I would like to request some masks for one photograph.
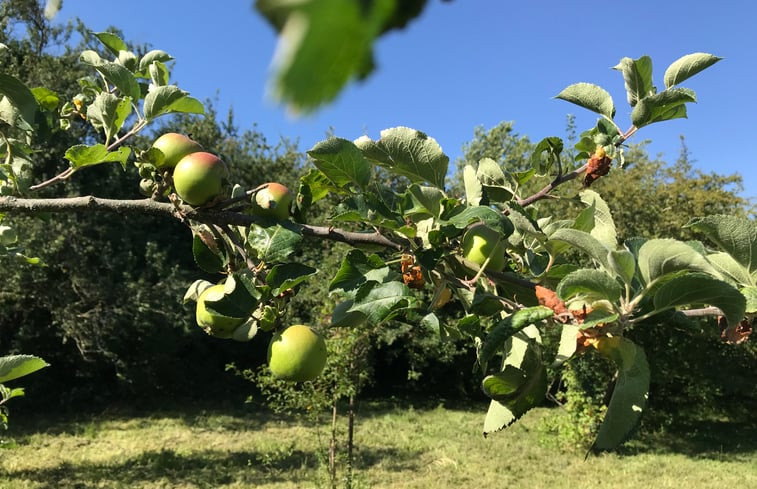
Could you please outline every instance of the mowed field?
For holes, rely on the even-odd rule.
[[[733,489],[757,487],[757,449],[754,426],[744,428],[711,422],[680,437],[646,437],[625,447],[621,453],[587,457],[583,451],[561,451],[544,443],[540,419],[555,415],[556,410],[536,409],[506,431],[485,439],[481,434],[484,409],[390,407],[363,403],[357,422],[353,488],[512,488],[640,488]],[[327,457],[329,425],[313,426],[296,417],[276,416],[262,410],[198,411],[186,413],[167,411],[141,415],[109,413],[77,420],[23,419],[23,413],[13,412],[10,431],[4,434],[0,452],[0,489],[163,488],[329,488]]]

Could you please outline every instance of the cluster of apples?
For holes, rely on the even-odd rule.
[[[151,147],[159,151],[159,156],[153,156],[155,167],[160,171],[172,172],[173,188],[182,201],[193,206],[201,206],[212,203],[225,195],[228,178],[228,169],[225,162],[217,156],[204,150],[200,144],[185,135],[176,133],[166,133],[157,138]],[[309,326],[298,324],[287,327],[273,336],[268,349],[268,362],[271,372],[280,379],[296,382],[313,380],[320,375],[326,364],[327,354],[325,341],[322,335]],[[249,317],[231,317],[215,313],[206,303],[219,301],[225,297],[225,285],[221,283],[206,288],[197,299],[195,318],[198,325],[210,335],[221,338],[232,338],[242,341],[249,340],[251,328],[247,327]],[[250,212],[259,217],[278,220],[288,219],[294,196],[286,186],[275,182],[270,182],[260,186],[252,195],[250,202]]]

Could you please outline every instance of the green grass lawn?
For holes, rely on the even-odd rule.
[[[354,488],[572,488],[638,488],[735,489],[757,487],[757,443],[753,426],[743,430],[737,427],[706,425],[681,437],[655,437],[626,446],[621,453],[592,456],[584,461],[584,451],[560,451],[541,443],[540,418],[555,415],[556,410],[536,409],[507,431],[485,439],[481,435],[484,407],[473,409],[391,407],[363,404],[357,422]],[[166,412],[137,416],[106,414],[84,420],[54,422],[49,420],[22,419],[23,413],[15,412],[0,452],[0,489],[39,488],[49,489],[114,488],[299,488],[328,487],[326,455],[329,434],[327,425],[316,426],[265,412],[235,410],[227,413],[195,410],[189,414]]]

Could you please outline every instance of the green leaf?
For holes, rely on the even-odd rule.
[[[269,272],[266,277],[266,284],[271,287],[273,296],[277,296],[289,289],[293,288],[316,274],[317,270],[309,266],[299,263],[276,264]]]
[[[258,259],[268,263],[276,263],[285,261],[288,256],[297,250],[302,239],[302,235],[285,224],[279,224],[269,227],[251,226],[248,238],[248,242],[251,248],[256,252]]]
[[[193,282],[187,289],[183,298],[183,303],[185,304],[188,302],[192,301],[196,302],[203,291],[210,287],[215,285],[207,280],[201,279]]]
[[[628,102],[632,107],[636,105],[639,100],[656,92],[652,79],[652,59],[648,56],[643,56],[635,60],[627,57],[622,58],[619,63],[614,68],[622,73],[624,79]]]
[[[406,208],[403,213],[406,216],[411,216],[415,219],[422,218],[438,218],[442,211],[442,201],[445,197],[442,191],[437,188],[413,184],[407,190],[406,195],[412,204],[412,207]]]
[[[13,228],[4,225],[0,225],[0,245],[5,246],[10,246],[14,244],[18,241],[18,236],[16,232]]]
[[[31,90],[22,82],[18,79],[10,75],[4,73],[0,73],[0,96],[4,96],[17,111],[22,120],[26,123],[26,127],[33,127],[35,120],[35,115],[38,108],[37,100]]]
[[[395,4],[394,0],[379,0],[368,2],[345,2],[341,0],[306,0],[294,2],[283,2],[279,0],[256,0],[256,7],[279,30],[280,35],[273,61],[272,92],[276,98],[288,104],[295,111],[309,112],[334,98],[351,78],[367,76],[373,68],[372,53],[372,44],[394,12]]]
[[[25,376],[43,368],[49,366],[44,360],[38,357],[30,355],[12,355],[0,357],[0,383],[2,383]]]
[[[591,236],[595,238],[611,250],[616,248],[617,244],[617,231],[608,205],[597,192],[589,189],[585,189],[579,193],[581,201],[589,206],[594,208],[594,225],[590,232]]]
[[[555,231],[550,237],[550,241],[560,241],[565,242],[582,251],[602,265],[606,269],[610,269],[608,258],[609,248],[589,233],[575,229],[567,228],[563,228]]]
[[[149,68],[154,62],[165,63],[174,59],[172,56],[165,52],[160,50],[151,50],[144,55],[140,60],[139,65],[139,72],[145,74]]]
[[[127,161],[131,152],[131,148],[123,146],[112,152],[108,151],[105,145],[101,144],[97,144],[93,146],[79,145],[72,146],[68,149],[64,156],[70,163],[71,168],[77,170],[83,167],[96,165],[102,163],[117,162],[121,164],[125,171]]]
[[[560,342],[557,353],[554,361],[552,365],[553,368],[558,367],[571,358],[575,353],[577,349],[577,341],[579,329],[579,325],[570,324],[566,324],[562,326]]]
[[[187,92],[180,90],[176,85],[159,86],[151,85],[150,89],[145,97],[143,110],[145,117],[148,121],[162,115],[170,113],[185,113],[204,114],[204,105],[198,100],[189,96]]]
[[[608,255],[609,270],[615,273],[626,284],[631,285],[636,272],[636,262],[635,258],[631,252],[625,249],[619,250],[611,250]]]
[[[530,157],[531,165],[536,171],[537,175],[547,175],[555,164],[559,162],[559,158],[563,148],[563,142],[561,138],[557,137],[548,137],[541,140],[536,146],[532,152]]]
[[[750,274],[746,267],[739,263],[729,254],[725,252],[718,252],[707,255],[707,259],[720,274],[727,280],[731,281],[737,285],[753,285],[754,283]]]
[[[685,104],[689,102],[696,102],[696,98],[695,94],[692,90],[684,88],[672,88],[661,92],[641,99],[634,108],[631,114],[631,120],[634,125],[639,128],[652,123],[679,118],[686,118],[687,114]]]
[[[485,395],[493,400],[505,403],[516,397],[522,387],[526,384],[527,378],[525,372],[518,368],[511,365],[506,365],[504,370],[485,377],[482,382],[482,389]]]
[[[477,177],[476,170],[472,165],[468,164],[464,166],[463,175],[465,194],[465,201],[468,206],[479,206],[483,199],[483,186]]]
[[[643,350],[626,338],[606,338],[603,345],[599,347],[600,352],[614,361],[618,367],[617,378],[606,414],[592,447],[593,451],[613,450],[627,440],[638,424],[648,397],[650,378],[649,366]]]
[[[380,284],[369,282],[362,285],[356,294],[347,313],[359,313],[370,325],[378,325],[394,317],[403,310],[414,306],[416,300],[411,290],[403,283],[395,281]]]
[[[596,85],[588,83],[577,83],[567,87],[556,96],[556,98],[564,100],[605,116],[609,119],[613,119],[615,112],[614,103],[609,93],[602,88]]]
[[[696,271],[713,274],[718,274],[715,270],[699,252],[686,243],[672,239],[652,239],[647,241],[639,248],[637,261],[640,274],[646,284],[650,284],[654,281],[666,275],[681,271]]]
[[[97,130],[101,130],[105,133],[106,141],[110,141],[118,132],[131,112],[131,100],[119,97],[107,92],[102,92],[97,95],[95,99],[87,108],[87,119],[93,126]]]
[[[461,212],[449,218],[446,222],[457,229],[464,229],[473,223],[481,222],[488,226],[502,231],[505,237],[509,236],[513,232],[514,228],[512,222],[506,217],[492,208],[487,206],[478,206],[476,207],[467,207]]]
[[[60,102],[60,98],[56,92],[44,87],[36,87],[31,89],[31,91],[37,101],[38,105],[44,109],[51,112],[56,110]]]
[[[354,249],[348,252],[343,259],[340,267],[334,276],[329,286],[329,292],[347,292],[356,290],[363,284],[368,281],[385,282],[391,273],[391,270],[378,255],[373,254],[369,256],[365,255],[362,251]]]
[[[109,83],[116,87],[123,96],[129,97],[134,101],[139,100],[141,96],[141,90],[138,82],[133,73],[128,69],[120,64],[104,60],[103,61],[95,51],[87,50],[80,55],[80,61],[91,66],[100,73],[103,78]]]
[[[734,259],[748,270],[750,274],[757,271],[757,224],[751,220],[728,215],[713,215],[700,218],[694,218],[685,226],[702,233],[722,250],[731,255]]]
[[[753,286],[748,286],[750,287],[745,287],[740,290],[741,294],[745,297],[746,303],[746,307],[745,312],[750,314],[757,312],[757,287]]]
[[[553,317],[554,311],[548,307],[540,306],[536,306],[518,310],[518,311],[498,322],[490,331],[483,342],[478,354],[478,362],[484,372],[486,371],[488,363],[499,350],[504,346],[505,342],[524,328],[530,325]]]
[[[374,141],[366,137],[360,138],[354,142],[363,152],[365,157],[377,164],[387,167],[396,173],[407,177],[414,183],[427,182],[438,188],[443,189],[448,167],[449,159],[435,139],[420,131],[406,127],[396,127],[381,131],[381,140]]]
[[[674,307],[704,304],[715,306],[721,310],[728,321],[729,325],[736,325],[743,319],[746,308],[746,299],[738,289],[723,281],[701,273],[691,273],[672,278],[657,289],[653,298],[655,310],[660,311]]]
[[[371,175],[371,168],[360,149],[352,142],[342,138],[333,137],[318,143],[306,153],[313,159],[315,166],[337,186],[343,187],[349,184],[353,184],[363,189],[368,185]]]
[[[92,34],[99,39],[99,41],[115,55],[117,56],[120,51],[126,51],[128,48],[125,42],[116,35],[112,33],[108,32],[101,32]]]
[[[492,400],[484,422],[484,436],[505,428],[514,422],[529,410],[539,404],[545,397],[548,385],[546,371],[535,344],[535,339],[527,329],[518,333],[509,340],[508,354],[502,368],[502,371],[508,370],[508,366],[514,367],[525,373],[526,381],[518,389],[515,395],[501,402]]]
[[[561,300],[566,301],[577,299],[588,301],[603,300],[614,302],[618,300],[622,293],[622,288],[614,278],[602,271],[594,269],[580,269],[570,273],[561,280],[556,289],[556,293]]]
[[[711,54],[698,52],[683,56],[671,64],[666,70],[664,76],[664,81],[666,88],[672,87],[711,66],[722,59]]]
[[[483,158],[479,161],[476,173],[476,177],[486,192],[489,202],[506,202],[511,200],[513,196],[513,192],[509,187],[505,174],[499,164],[490,158]]]
[[[228,261],[222,247],[220,247],[212,233],[206,229],[193,230],[193,239],[192,250],[195,263],[203,270],[209,273],[219,273],[223,271]]]

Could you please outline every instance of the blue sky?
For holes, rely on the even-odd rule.
[[[168,51],[176,58],[172,80],[201,100],[217,97],[221,116],[232,105],[241,128],[251,128],[253,123],[274,142],[280,135],[299,139],[300,150],[310,149],[332,126],[338,136],[353,139],[365,134],[376,139],[383,128],[406,125],[433,135],[453,161],[460,154],[462,144],[472,138],[474,126],[492,127],[501,121],[515,121],[515,129],[535,141],[547,136],[564,136],[566,115],[575,113],[579,131],[594,125],[597,115],[552,97],[570,84],[583,81],[598,84],[612,93],[617,109],[616,122],[626,129],[630,114],[620,73],[611,69],[623,57],[652,56],[655,84],[660,88],[665,67],[681,56],[693,52],[707,52],[726,58],[683,84],[697,92],[699,103],[689,106],[689,117],[645,127],[631,141],[652,140],[649,152],[674,162],[680,150],[679,135],[684,135],[698,169],[723,173],[742,173],[748,198],[757,196],[757,156],[752,148],[757,124],[750,122],[757,112],[757,103],[750,92],[757,84],[757,2],[742,0],[667,2],[640,0],[636,2],[457,0],[447,3],[430,0],[425,13],[405,30],[381,38],[374,48],[378,69],[367,81],[349,86],[335,102],[310,116],[296,119],[265,96],[268,69],[276,40],[274,32],[252,8],[252,1],[228,0],[193,2],[174,0],[132,0],[128,2],[65,0],[56,22],[78,16],[95,32],[115,24],[128,40]]]

